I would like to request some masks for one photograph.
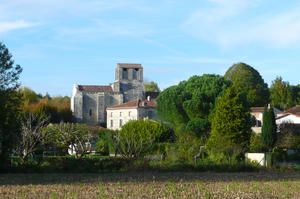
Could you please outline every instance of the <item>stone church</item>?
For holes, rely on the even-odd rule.
[[[119,105],[127,102],[132,101],[139,99],[145,99],[146,95],[144,89],[143,72],[143,68],[141,64],[118,63],[116,68],[115,77],[115,82],[108,85],[103,86],[99,85],[73,85],[73,92],[71,100],[71,109],[75,118],[76,122],[80,123],[84,123],[90,125],[102,125],[106,123],[106,109],[107,107]]]

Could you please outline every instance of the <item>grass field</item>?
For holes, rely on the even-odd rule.
[[[241,199],[256,198],[260,198],[264,199],[269,198],[300,198],[300,173],[204,173],[182,172],[171,173],[141,172],[132,172],[128,173],[92,174],[0,174],[0,198],[97,198],[237,198]]]

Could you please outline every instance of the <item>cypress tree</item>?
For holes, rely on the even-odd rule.
[[[235,153],[242,153],[248,148],[250,140],[251,132],[251,126],[249,109],[244,95],[237,91],[236,87],[231,87],[226,91],[225,95],[218,99],[215,110],[211,118],[212,127],[211,136],[207,143],[207,147],[212,154],[229,157],[233,155],[240,155]]]
[[[262,136],[261,134],[262,141],[268,148],[270,150],[272,149],[277,139],[277,128],[276,124],[274,111],[273,108],[265,108],[263,115],[263,121],[262,132]]]

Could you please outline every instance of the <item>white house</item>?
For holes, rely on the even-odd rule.
[[[261,133],[261,129],[263,122],[263,113],[265,109],[265,107],[251,107],[250,110],[250,114],[255,118],[256,124],[252,127],[252,131],[256,133]],[[273,108],[275,116],[276,117],[282,113],[283,112],[278,109],[274,108]]]
[[[156,104],[148,98],[148,100],[138,100],[132,101],[118,105],[115,106],[107,107],[107,127],[108,129],[117,130],[121,129],[124,124],[131,120],[137,120],[146,118],[149,119],[156,119],[156,113],[155,108]]]
[[[298,105],[296,106],[291,108],[278,115],[277,114],[276,123],[278,126],[284,123],[300,124],[300,105]]]

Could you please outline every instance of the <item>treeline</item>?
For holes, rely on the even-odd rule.
[[[243,160],[244,153],[258,149],[256,152],[266,151],[273,151],[277,146],[279,148],[286,147],[279,144],[284,142],[285,137],[272,132],[276,131],[275,117],[267,124],[272,126],[263,128],[263,136],[257,135],[252,132],[251,127],[255,124],[254,119],[250,114],[250,107],[265,107],[267,112],[273,112],[273,107],[284,109],[289,108],[299,103],[300,95],[299,90],[300,86],[293,86],[288,83],[283,81],[280,77],[273,81],[269,89],[259,72],[252,67],[244,63],[237,63],[230,67],[226,72],[224,76],[208,74],[200,76],[193,76],[187,80],[168,88],[161,92],[157,100],[157,109],[159,117],[170,124],[175,130],[177,147],[176,152],[178,161],[193,161],[193,158],[203,155],[203,152],[208,159],[219,163],[230,163]],[[293,147],[300,146],[300,139],[295,140]],[[266,107],[271,103],[270,110]]]
[[[70,109],[70,98],[66,96],[62,97],[51,97],[48,93],[44,96],[40,94],[38,94],[29,88],[25,87],[18,89],[18,91],[22,98],[23,105],[22,107],[23,113],[40,114],[44,114],[48,116],[49,116],[49,122],[51,123],[68,122],[73,122],[73,119],[72,112]]]

